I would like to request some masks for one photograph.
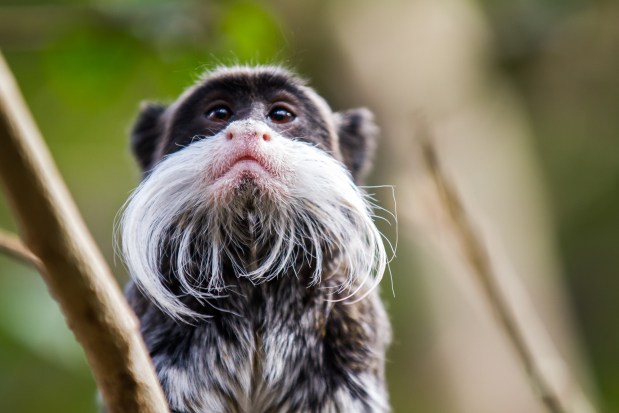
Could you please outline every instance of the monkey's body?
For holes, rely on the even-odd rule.
[[[133,148],[147,176],[128,205],[123,222],[123,253],[135,281],[131,281],[126,294],[140,321],[142,333],[173,413],[386,412],[390,409],[384,381],[384,355],[390,339],[389,323],[372,280],[382,274],[385,258],[380,236],[372,223],[368,205],[353,182],[366,170],[375,130],[366,110],[333,114],[316,94],[287,72],[275,68],[241,69],[217,71],[167,109],[160,106],[146,107],[134,130]]]

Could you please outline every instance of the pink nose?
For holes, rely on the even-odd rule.
[[[250,141],[262,139],[264,141],[270,141],[271,139],[270,131],[266,125],[262,125],[259,123],[249,123],[241,122],[238,124],[231,124],[228,128],[226,133],[226,137],[228,140],[239,139]]]

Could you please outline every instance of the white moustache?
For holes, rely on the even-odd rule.
[[[164,285],[165,276],[160,269],[167,247],[176,259],[169,263],[184,293],[202,301],[225,295],[227,287],[224,282],[223,263],[228,258],[237,278],[245,277],[255,283],[266,282],[285,274],[297,274],[299,262],[296,255],[300,250],[313,265],[309,285],[319,285],[323,277],[339,273],[342,281],[332,290],[341,299],[362,298],[378,284],[388,262],[381,236],[372,219],[373,206],[366,194],[357,187],[343,164],[322,150],[308,143],[283,137],[270,129],[269,142],[231,146],[225,134],[233,123],[226,130],[214,136],[202,139],[164,158],[134,192],[125,205],[120,224],[123,258],[138,286],[164,311],[176,319],[199,318],[199,314],[189,308]],[[270,243],[263,256],[255,265],[248,266],[237,256],[231,244],[243,242],[238,228],[249,225],[256,244]],[[249,196],[253,205],[251,216],[245,211]],[[242,184],[251,181],[252,191],[243,191]],[[336,257],[337,262],[326,262],[327,257]]]

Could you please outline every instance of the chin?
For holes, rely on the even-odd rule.
[[[238,202],[259,201],[265,197],[275,201],[284,199],[286,192],[281,180],[256,161],[250,161],[245,160],[235,163],[226,173],[212,182],[210,190],[214,198],[226,204]]]

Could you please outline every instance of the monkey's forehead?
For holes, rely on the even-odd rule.
[[[315,94],[305,83],[302,79],[282,67],[274,66],[236,66],[232,67],[222,67],[208,73],[192,88],[183,97],[194,100],[211,92],[216,92],[243,99],[252,98],[266,98],[279,92],[286,92],[300,98],[309,98]]]
[[[270,65],[260,65],[256,66],[242,65],[236,65],[234,66],[220,66],[212,70],[205,72],[201,77],[202,82],[224,80],[232,82],[236,81],[253,82],[269,81],[274,82],[287,82],[299,86],[306,86],[307,82],[302,78],[290,70],[282,66]]]
[[[260,96],[275,90],[281,89],[298,94],[303,94],[305,90],[310,89],[306,86],[306,82],[292,72],[282,67],[276,66],[234,66],[230,67],[219,67],[204,74],[194,87],[194,91],[207,91],[215,89],[222,91],[237,92],[248,92]]]

